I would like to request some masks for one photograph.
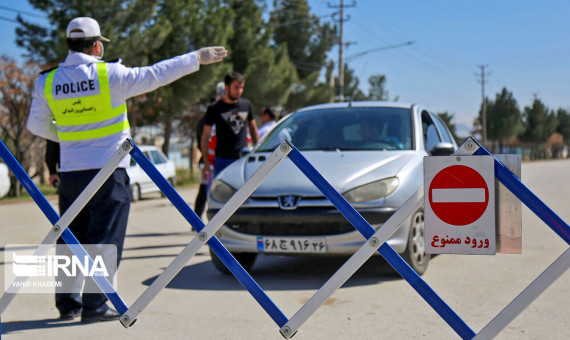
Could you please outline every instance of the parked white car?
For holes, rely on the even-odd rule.
[[[130,179],[131,202],[137,202],[142,196],[144,194],[160,192],[160,190],[147,174],[143,170],[132,157],[131,160],[130,165],[127,169],[127,173]],[[175,166],[159,148],[155,146],[138,146],[144,154],[154,165],[158,170],[170,183],[174,188],[175,182]]]
[[[9,170],[6,164],[2,163],[0,163],[0,198],[5,196],[9,191],[11,185],[9,175]]]

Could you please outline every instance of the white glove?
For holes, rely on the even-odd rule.
[[[202,48],[197,51],[197,55],[199,63],[203,65],[214,63],[223,60],[227,55],[227,50],[222,46],[217,46],[213,47],[206,47]]]

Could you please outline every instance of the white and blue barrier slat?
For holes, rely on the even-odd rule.
[[[480,331],[474,339],[492,339],[497,335],[527,307],[545,290],[570,267],[570,248],[569,248],[556,260],[541,274],[488,324]]]
[[[524,185],[517,176],[514,175],[511,171],[495,158],[494,164],[496,178],[508,189],[538,217],[544,222],[563,239],[566,243],[570,245],[570,226],[565,222],[541,200]],[[491,155],[488,151],[473,140],[472,141],[474,149],[472,155]]]
[[[77,245],[77,247],[69,247],[77,257],[83,258],[87,255],[90,267],[94,262],[67,226],[106,179],[116,166],[109,166],[107,170],[108,174],[98,174],[80,196],[81,200],[78,199],[83,205],[76,204],[72,210],[71,208],[60,218],[59,216],[11,153],[0,139],[0,156],[33,199],[38,206],[54,227],[48,234],[36,252],[37,253],[44,251],[48,247],[41,247],[55,242],[60,235],[67,245]],[[102,276],[97,276],[93,279],[105,293],[119,313],[125,312],[127,307],[118,294],[106,278]],[[14,293],[5,293],[0,299],[0,315],[2,314],[14,297]],[[113,155],[112,159],[113,163],[118,163],[130,149],[126,150],[119,150]],[[100,183],[97,184],[96,178]]]
[[[203,244],[207,243],[210,247],[238,280],[249,292],[280,328],[289,320],[265,293],[255,281],[214,235],[214,234],[269,174],[281,160],[285,158],[290,150],[285,143],[279,147],[275,150],[240,190],[236,192],[212,220],[206,226],[202,221],[147,158],[137,146],[131,151],[131,155],[135,160],[198,233],[196,237],[189,244],[141,296],[121,318],[121,322],[125,327],[129,327],[136,321],[136,317],[150,302],[174,277]]]
[[[379,252],[394,268],[451,327],[462,339],[470,339],[474,337],[476,333],[445,303],[421,277],[403,260],[391,246],[383,242],[379,248]],[[323,177],[302,155],[295,147],[291,145],[293,150],[288,156],[293,162],[311,181],[337,208],[358,231],[368,240],[374,235],[375,230]],[[296,333],[296,329],[282,329],[281,333],[288,337]],[[354,271],[364,263],[362,261]]]
[[[570,267],[570,247],[559,257],[522,292],[510,303],[487,325],[477,334],[476,339],[489,339],[494,337],[502,330],[513,320]],[[524,185],[511,171],[495,158],[494,163],[495,177],[536,215],[552,229],[568,244],[570,244],[570,226],[565,222],[541,200]],[[461,155],[491,155],[488,151],[476,142],[473,138],[469,137],[462,145],[456,154]]]

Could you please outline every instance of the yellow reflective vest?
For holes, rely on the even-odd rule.
[[[78,93],[95,90],[95,81],[89,79],[53,86],[53,80],[57,69],[52,70],[47,76],[44,88],[46,100],[54,116],[60,141],[78,141],[105,137],[126,130],[130,128],[126,113],[127,109],[126,102],[112,109],[108,76],[107,76],[107,63],[97,63],[97,69],[100,94],[61,99],[54,99],[54,93]]]

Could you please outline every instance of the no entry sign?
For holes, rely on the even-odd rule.
[[[429,253],[479,254],[495,254],[495,248],[494,160],[492,156],[448,156],[444,157],[424,157],[425,209],[425,226],[426,248]]]
[[[477,171],[470,167],[463,165],[452,165],[438,172],[431,182],[429,189],[429,198],[430,204],[435,214],[443,221],[449,224],[457,226],[462,226],[470,224],[481,218],[487,207],[489,202],[489,191],[486,183],[484,179]]]

